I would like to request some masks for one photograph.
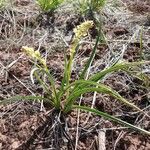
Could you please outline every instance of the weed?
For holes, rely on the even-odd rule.
[[[101,11],[101,9],[105,6],[106,0],[76,0],[78,1],[74,2],[74,5],[76,9],[79,13],[84,15],[85,16],[90,16],[92,18],[95,12],[97,12]]]
[[[59,5],[63,3],[64,0],[36,0],[38,4],[42,10],[42,11],[47,12],[53,12],[57,9]]]
[[[6,0],[0,0],[0,9],[4,7],[6,3]]]
[[[86,106],[82,106],[74,105],[77,99],[81,97],[81,95],[83,95],[89,92],[95,92],[107,94],[113,97],[122,103],[127,105],[132,108],[145,114],[142,110],[124,98],[117,92],[104,84],[103,85],[102,79],[109,74],[113,72],[118,72],[116,71],[121,70],[128,71],[129,68],[144,64],[149,64],[150,62],[149,61],[143,62],[144,61],[138,62],[131,62],[133,63],[125,62],[117,63],[105,69],[100,72],[89,77],[89,79],[85,80],[85,78],[87,71],[93,60],[95,55],[97,46],[99,41],[100,41],[100,35],[97,36],[96,42],[92,52],[89,59],[86,64],[83,70],[79,75],[79,79],[73,82],[71,82],[72,65],[73,65],[74,57],[80,41],[83,37],[87,35],[88,30],[93,27],[93,21],[86,21],[80,25],[75,28],[74,31],[75,35],[74,35],[72,43],[70,47],[70,56],[69,60],[65,55],[65,61],[64,76],[62,80],[61,84],[57,89],[56,87],[56,83],[53,77],[50,73],[45,61],[41,56],[39,52],[40,51],[36,51],[32,48],[26,47],[22,47],[22,48],[27,55],[29,55],[34,61],[35,59],[39,62],[35,64],[36,66],[31,72],[31,79],[34,84],[34,75],[47,94],[48,96],[47,97],[37,96],[25,96],[27,97],[22,96],[14,97],[9,99],[7,99],[12,101],[15,100],[25,99],[32,100],[41,100],[49,102],[55,109],[56,110],[62,114],[68,114],[71,110],[76,108],[84,110],[90,112],[94,113],[103,117],[106,119],[116,122],[122,125],[127,126],[131,128],[139,131],[145,134],[146,134],[150,135],[150,132],[140,128],[128,123],[108,114]],[[38,75],[40,74],[46,75],[48,80],[50,84],[44,80]],[[2,100],[5,102],[7,101]]]

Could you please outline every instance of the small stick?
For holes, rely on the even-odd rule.
[[[98,137],[98,150],[106,150],[105,141],[106,143],[106,130],[102,129],[104,130],[99,130]]]

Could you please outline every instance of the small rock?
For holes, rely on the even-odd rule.
[[[20,143],[19,141],[14,141],[16,142],[13,142],[11,146],[12,148],[13,149],[17,149],[15,148],[19,147]]]

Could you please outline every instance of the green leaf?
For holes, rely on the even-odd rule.
[[[40,84],[47,93],[50,93],[49,89],[45,82],[41,79],[40,78],[38,74],[37,74],[35,70],[34,74]]]
[[[99,42],[100,38],[100,36],[102,35],[98,34],[95,45],[91,54],[90,57],[85,65],[85,67],[80,76],[80,79],[84,79],[85,77],[85,75],[88,69],[92,63],[96,53],[97,46]],[[100,32],[100,31],[99,30],[99,32]]]
[[[0,104],[7,104],[13,102],[20,101],[21,100],[32,101],[36,100],[35,101],[43,100],[52,104],[53,106],[53,103],[50,99],[39,96],[36,96],[30,95],[28,96],[16,96],[6,99],[0,101]]]
[[[34,74],[40,83],[48,94],[50,94],[50,91],[52,91],[53,95],[51,97],[52,100],[54,101],[55,107],[59,109],[60,107],[60,101],[58,100],[57,91],[56,93],[55,83],[53,78],[48,69],[44,68],[43,70],[43,68],[39,68],[39,71],[42,72],[46,74],[51,85],[51,88],[53,89],[48,88],[48,87],[45,82],[41,79],[40,78],[36,72],[37,70],[34,71]]]
[[[77,81],[80,82],[81,86],[81,87],[79,86],[81,88],[79,88],[72,92],[72,93],[67,100],[65,106],[65,112],[71,111],[70,110],[75,100],[81,96],[83,94],[90,92],[95,92],[95,91],[99,93],[107,94],[114,97],[115,98],[121,102],[139,111],[145,113],[142,110],[133,104],[129,102],[120,95],[120,94],[109,87],[103,84],[94,82],[93,81],[85,80],[81,80]],[[82,83],[84,83],[85,86],[86,84],[86,88],[82,88]],[[95,87],[93,87],[89,86],[91,87],[88,86],[91,85]]]
[[[88,80],[91,81],[97,82],[101,80],[107,75],[114,72],[121,70],[123,70],[127,72],[128,74],[128,70],[127,69],[131,67],[133,67],[144,64],[150,64],[150,61],[142,61],[138,62],[133,62],[129,63],[131,62],[126,62],[118,63],[108,68],[101,71],[102,72],[97,73],[89,78]],[[82,88],[86,87],[86,84],[83,83],[83,84],[79,86]],[[76,91],[74,90],[78,89],[78,85],[76,85],[72,91]]]
[[[122,69],[122,70],[126,69],[130,67],[133,67],[144,64],[150,64],[150,61],[142,61],[138,62],[124,62],[115,64],[115,65],[108,68],[96,74],[91,77],[90,78],[89,80],[97,82],[97,81],[102,80],[102,78],[109,74],[110,73],[118,71]]]
[[[57,7],[61,4],[63,4],[61,3],[65,0],[36,0],[40,7],[41,7],[42,11],[48,12],[46,11],[52,11],[53,12],[56,8],[57,10]]]
[[[150,132],[138,127],[131,124],[122,120],[112,116],[106,113],[99,111],[95,109],[84,106],[73,105],[73,108],[76,108],[84,110],[90,112],[95,113],[97,115],[104,117],[104,118],[109,120],[112,121],[116,122],[124,126],[126,126],[130,128],[138,131],[143,133],[147,135],[150,135]]]

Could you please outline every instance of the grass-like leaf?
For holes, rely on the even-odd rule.
[[[92,76],[91,76],[89,80],[97,82],[98,81],[102,79],[102,78],[110,73],[115,72],[120,70],[124,70],[129,68],[132,67],[133,67],[144,64],[150,64],[150,61],[142,61],[138,62],[124,62],[115,64],[115,65],[108,68]]]
[[[40,7],[41,7],[42,11],[46,11],[45,12],[49,11],[53,12],[64,0],[36,0]]]
[[[80,79],[84,79],[85,77],[85,75],[88,69],[93,61],[94,58],[96,53],[97,46],[99,42],[101,34],[100,36],[100,33],[97,37],[95,45],[89,59],[88,60],[80,76]],[[99,30],[99,32],[100,32],[100,31]]]
[[[94,113],[97,115],[104,117],[104,118],[114,122],[116,122],[124,126],[126,126],[130,128],[138,131],[144,133],[142,134],[146,134],[150,136],[150,132],[138,127],[131,124],[115,117],[103,112],[99,111],[95,109],[84,106],[73,105],[73,108],[77,108],[82,110]]]
[[[57,94],[54,80],[52,76],[47,68],[41,68],[40,66],[39,70],[35,70],[34,73],[35,76],[39,82],[43,87],[43,90],[44,88],[47,93],[48,93],[52,92],[51,99],[51,101],[52,99],[55,105],[55,107],[59,109],[60,107],[60,102],[57,97]],[[51,90],[50,87],[48,87],[44,81],[45,80],[40,79],[40,78],[36,72],[37,71],[41,72],[45,74],[46,74],[51,85]]]
[[[85,86],[86,84],[86,87],[84,88],[80,87],[80,84],[78,87],[69,97],[66,102],[65,108],[65,112],[70,111],[71,107],[76,99],[82,95],[83,94],[90,92],[95,92],[95,91],[99,93],[107,94],[114,97],[115,98],[124,104],[125,104],[141,112],[143,112],[142,110],[122,97],[120,94],[109,87],[103,84],[97,83],[92,81],[86,80],[80,80],[76,83],[80,83],[82,86],[83,82]]]
[[[34,101],[34,100],[38,102],[41,100],[43,100],[43,101],[51,103],[53,106],[54,104],[50,99],[39,96],[27,95],[29,96],[16,96],[6,99],[0,101],[0,104],[5,104],[3,105],[10,103],[23,100],[24,101]]]

